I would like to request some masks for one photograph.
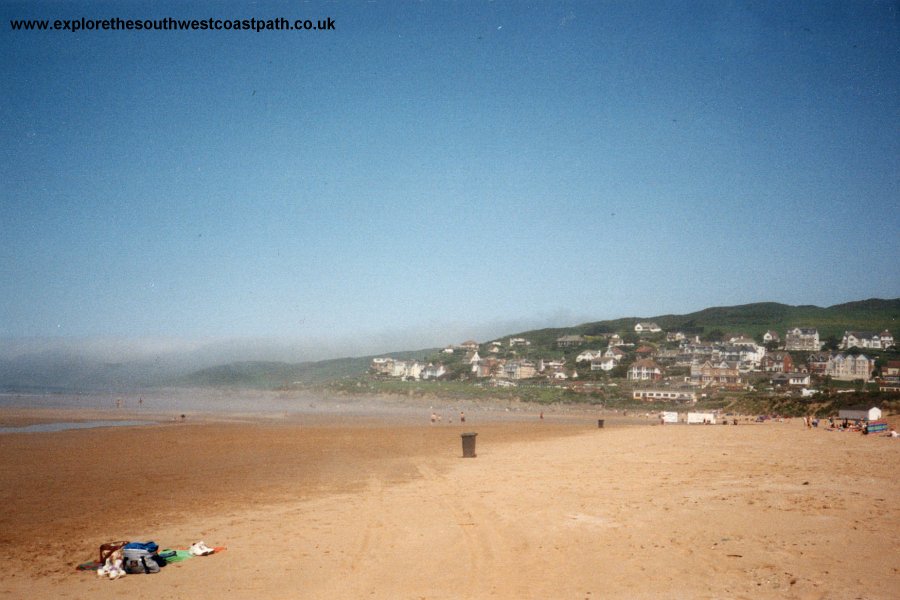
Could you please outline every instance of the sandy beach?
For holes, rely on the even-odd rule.
[[[0,595],[17,598],[382,598],[386,599],[531,598],[737,598],[884,599],[900,597],[900,444],[898,440],[804,428],[801,420],[732,426],[633,425],[609,417],[603,430],[590,413],[503,416],[470,415],[467,422],[429,424],[425,407],[420,422],[379,416],[291,415],[279,418],[220,418],[210,415],[148,425],[0,435],[0,551],[5,567],[0,575]],[[120,539],[157,541],[164,547],[186,547],[199,539],[227,551],[166,566],[159,575],[131,575],[113,582],[74,567],[95,557],[101,543]],[[108,412],[3,409],[3,425],[110,417]],[[462,458],[461,432],[477,432],[477,458]],[[116,413],[115,418],[148,417],[147,413]]]

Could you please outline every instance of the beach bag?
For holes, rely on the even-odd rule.
[[[111,554],[117,550],[125,546],[130,542],[124,541],[117,541],[103,544],[100,546],[99,559],[99,563],[104,564]]]
[[[145,574],[158,573],[160,570],[160,565],[153,559],[153,554],[146,550],[142,549],[127,548],[123,550],[124,554],[124,567],[126,572],[130,574]]]
[[[166,560],[157,554],[158,549],[158,545],[153,542],[141,543],[128,543],[123,549],[124,557],[124,567],[127,573],[132,574],[145,574],[158,573],[161,567],[166,564]]]

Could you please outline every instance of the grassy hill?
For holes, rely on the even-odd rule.
[[[817,327],[823,340],[832,334],[840,339],[846,329],[876,331],[887,329],[900,336],[897,326],[900,321],[900,298],[889,300],[873,299],[837,305],[825,308],[813,306],[793,306],[776,303],[758,303],[727,307],[715,307],[684,315],[662,315],[651,317],[632,317],[587,323],[567,328],[551,328],[514,333],[508,337],[524,337],[532,342],[528,354],[553,356],[557,354],[554,341],[562,335],[577,334],[588,336],[610,333],[633,333],[634,324],[640,321],[654,321],[664,330],[698,334],[702,336],[716,330],[729,334],[758,335],[771,328],[783,336],[787,327]],[[294,385],[316,385],[364,374],[370,366],[373,355],[294,364],[277,362],[239,362],[206,369],[189,374],[174,383],[189,386],[226,386],[272,388]],[[384,354],[399,359],[424,359],[437,356],[437,349],[394,352]]]
[[[825,308],[809,305],[793,306],[769,302],[726,307],[714,307],[684,315],[662,315],[647,317],[632,317],[587,323],[567,328],[552,328],[515,333],[510,337],[524,337],[539,346],[552,346],[556,339],[562,335],[577,334],[588,336],[601,334],[633,332],[634,325],[640,321],[654,321],[665,331],[679,331],[703,336],[714,330],[719,330],[727,334],[744,334],[752,337],[771,329],[783,337],[786,330],[793,327],[813,327],[818,328],[821,340],[833,335],[840,339],[845,330],[881,331],[887,328],[896,335],[900,334],[896,329],[900,321],[900,298],[887,300],[872,299],[836,305]]]
[[[367,371],[374,356],[366,356],[325,360],[313,362],[296,363],[274,362],[237,362],[196,371],[180,378],[173,384],[181,386],[221,386],[271,389],[299,385],[314,385],[350,377],[357,377]],[[435,352],[434,348],[425,350],[391,353],[391,356],[402,359],[422,359],[426,356]]]

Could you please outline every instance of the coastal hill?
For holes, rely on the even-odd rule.
[[[825,308],[809,305],[794,306],[772,302],[756,303],[724,307],[714,307],[683,315],[663,315],[651,317],[631,317],[587,323],[565,328],[552,328],[516,333],[509,336],[529,339],[533,344],[550,346],[558,337],[565,335],[597,335],[611,333],[633,332],[635,324],[647,321],[656,323],[664,331],[679,331],[686,334],[703,336],[717,330],[727,334],[742,334],[753,337],[774,329],[782,337],[788,328],[799,327],[818,328],[821,340],[833,336],[840,340],[845,330],[870,331],[880,332],[885,329],[895,329],[900,320],[900,298],[887,300],[871,299],[840,304]]]
[[[532,351],[555,350],[556,339],[564,335],[594,335],[619,332],[633,332],[635,324],[641,321],[655,321],[664,331],[678,331],[702,336],[717,330],[726,334],[757,336],[771,329],[782,335],[790,327],[816,327],[823,340],[834,335],[839,341],[845,330],[881,331],[885,329],[895,329],[900,320],[900,298],[887,300],[873,299],[846,303],[825,308],[808,305],[796,306],[768,302],[726,307],[714,307],[684,315],[664,315],[653,317],[632,317],[586,323],[568,328],[550,328],[519,332],[498,338],[521,337],[532,341]],[[178,382],[183,385],[238,385],[272,387],[296,383],[317,384],[346,377],[354,377],[364,374],[370,366],[373,356],[366,356],[296,364],[280,363],[234,363],[189,374]],[[435,354],[436,348],[414,351],[387,353],[397,359],[424,359]],[[485,343],[493,340],[477,340]]]
[[[66,391],[117,390],[169,386],[219,386],[265,388],[269,389],[294,385],[315,385],[360,375],[366,372],[373,356],[352,357],[300,363],[241,361],[185,372],[161,368],[158,360],[151,363],[103,363],[75,355],[55,352],[29,355],[0,361],[0,391]],[[664,331],[680,331],[688,335],[707,336],[714,332],[726,335],[744,334],[755,337],[770,329],[782,335],[791,327],[814,327],[819,330],[821,339],[840,338],[845,330],[875,331],[890,330],[896,335],[900,334],[900,298],[862,300],[824,308],[810,305],[793,306],[771,302],[709,308],[689,314],[624,318],[586,323],[569,327],[522,331],[498,338],[521,337],[530,340],[532,353],[546,352],[548,356],[554,355],[556,339],[564,335],[595,336],[612,333],[633,333],[636,322],[653,321]],[[399,359],[425,359],[436,354],[436,348],[413,351],[398,351],[384,354]],[[447,340],[448,344],[464,340]],[[494,340],[477,340],[482,344]]]

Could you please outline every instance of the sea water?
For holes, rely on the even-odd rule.
[[[18,427],[0,427],[0,434],[17,433],[56,432],[71,429],[81,429],[103,427],[130,426],[154,424],[156,422],[150,421],[84,421],[82,422],[62,422],[44,423]]]

